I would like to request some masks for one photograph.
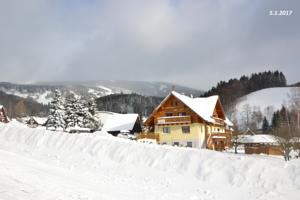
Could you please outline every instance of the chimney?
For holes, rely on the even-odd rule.
[[[175,91],[175,85],[172,85],[172,91]]]

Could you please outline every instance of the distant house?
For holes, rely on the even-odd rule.
[[[240,135],[238,141],[238,143],[244,145],[246,155],[247,154],[258,154],[277,155],[282,155],[282,150],[278,141],[277,137],[273,135],[262,134],[258,134],[256,135]]]
[[[4,106],[0,105],[0,122],[7,123],[9,122],[9,120],[5,111]]]
[[[31,116],[26,122],[27,125],[32,128],[35,128],[39,126],[45,126],[47,121],[47,118],[44,118]]]
[[[95,115],[103,125],[101,128],[102,131],[105,131],[113,135],[117,135],[122,132],[127,133],[133,134],[136,133],[140,133],[142,130],[140,122],[140,119],[138,114],[122,114],[110,112],[102,111],[97,111]]]
[[[198,148],[206,148],[221,151],[227,148],[231,145],[232,128],[233,124],[227,119],[218,96],[214,96],[202,98],[195,98],[186,96],[173,91],[161,102],[161,103],[147,119],[145,123],[148,133],[143,133],[149,138],[155,138],[159,144],[165,144]],[[142,133],[141,137],[144,137]]]

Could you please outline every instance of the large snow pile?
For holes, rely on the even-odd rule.
[[[298,199],[300,192],[300,160],[294,160],[286,164],[283,159],[265,156],[240,155],[187,148],[174,147],[140,143],[110,136],[104,133],[97,132],[93,134],[71,134],[47,131],[41,128],[31,129],[14,121],[8,124],[0,124],[0,199],[25,199],[157,199],[268,199]]]

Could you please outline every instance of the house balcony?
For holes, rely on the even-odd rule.
[[[155,123],[159,125],[172,124],[186,124],[191,123],[191,116],[167,116],[163,117],[159,117],[157,120],[157,123]]]
[[[220,131],[212,131],[209,133],[214,134],[224,134],[222,135],[226,134],[225,130],[224,132]]]

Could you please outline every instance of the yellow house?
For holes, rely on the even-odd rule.
[[[232,124],[226,117],[219,98],[218,96],[214,96],[202,98],[194,98],[183,95],[176,92],[172,91],[161,103],[147,119],[145,123],[148,133],[144,134],[151,138],[155,138],[159,144],[163,144],[201,148],[206,148],[221,151],[230,146],[231,136],[231,128]]]

